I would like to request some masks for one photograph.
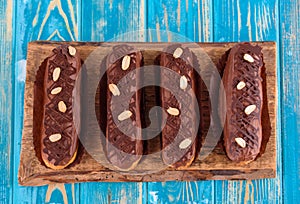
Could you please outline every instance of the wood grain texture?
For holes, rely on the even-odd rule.
[[[12,140],[13,142],[11,125],[13,116],[12,115],[12,105],[13,97],[12,92],[13,88],[12,81],[12,77],[13,75],[11,67],[13,63],[13,58],[12,54],[13,46],[13,19],[12,12],[13,6],[12,1],[1,1],[0,4],[0,71],[0,203],[7,203],[11,202],[12,198],[12,179],[13,175],[12,173],[13,167],[12,158]]]
[[[146,0],[134,0],[130,1],[126,0],[108,0],[110,1],[102,0],[93,0],[91,1],[82,1],[82,21],[81,35],[83,41],[96,41],[100,42],[109,41],[138,41],[143,42],[147,38],[144,30],[146,27]],[[147,183],[102,183],[84,183],[80,184],[80,203],[138,203],[147,202],[146,198],[142,199],[147,192]]]
[[[217,146],[209,155],[201,160],[199,158],[195,160],[191,166],[180,170],[176,170],[169,168],[154,174],[136,175],[126,175],[118,173],[107,168],[100,161],[99,163],[88,154],[85,151],[78,164],[72,166],[68,168],[57,171],[47,168],[37,159],[34,147],[34,140],[36,139],[32,133],[35,128],[33,122],[37,116],[38,112],[34,113],[34,98],[40,96],[34,96],[34,83],[39,66],[55,47],[64,43],[61,42],[52,42],[41,41],[37,42],[31,42],[28,47],[28,51],[26,71],[26,82],[24,111],[24,124],[22,142],[22,148],[19,175],[20,184],[27,185],[41,185],[49,183],[58,182],[107,181],[157,181],[180,180],[200,180],[215,179],[219,180],[228,179],[253,179],[274,177],[276,166],[276,137],[275,133],[276,125],[276,81],[275,44],[271,42],[255,43],[263,48],[264,60],[266,67],[266,85],[267,93],[265,93],[267,98],[264,102],[268,107],[270,120],[262,125],[265,129],[270,122],[272,130],[265,152],[255,161],[248,164],[238,164],[229,160],[226,156],[222,148]],[[201,66],[211,68],[201,59],[203,50],[215,64],[226,51],[236,44],[234,43],[201,43],[197,44],[186,44],[197,57]],[[66,42],[66,44],[71,45],[77,49],[83,61],[96,49],[100,49],[99,53],[92,63],[101,62],[112,49],[117,43],[90,43]],[[153,61],[161,50],[169,44],[165,43],[130,43],[129,45],[143,51],[145,61]],[[88,78],[88,87],[97,87],[100,78],[91,76],[98,76],[100,71],[96,63],[91,66],[86,66]],[[161,158],[144,158],[134,170],[143,172],[158,164]],[[89,141],[96,142],[93,138],[98,138],[100,133],[94,132],[85,133],[89,135]],[[88,123],[88,129],[97,130],[98,121]],[[105,161],[103,149],[97,148],[97,157],[101,157],[101,161]],[[95,110],[89,109],[87,115],[93,115]],[[92,89],[88,89],[90,96],[95,94]],[[92,104],[98,104],[97,99]],[[152,51],[156,49],[158,53]]]
[[[83,41],[96,41],[100,42],[109,41],[144,41],[146,37],[144,31],[146,18],[145,5],[146,1],[133,0],[133,1],[122,0],[120,1],[115,0],[103,1],[94,0],[92,1],[82,1],[82,23],[83,21],[81,32]],[[135,34],[129,33],[136,31]]]
[[[140,182],[136,183],[116,183],[102,182],[100,183],[91,183],[81,184],[81,191],[82,191],[80,203],[88,203],[86,204],[95,203],[118,203],[122,204],[131,203],[136,203],[138,204],[147,203],[147,200],[142,196],[143,192],[146,192],[147,190],[145,187],[144,183]]]
[[[148,1],[147,14],[147,28],[152,30],[148,31],[147,41],[152,42],[170,42],[179,41],[183,42],[187,41],[200,42],[209,42],[213,41],[213,1],[201,0],[184,0],[170,1],[172,0],[164,1],[161,0],[157,1]],[[214,202],[214,181],[183,182],[179,181],[174,181],[170,182],[148,182],[148,203],[187,203],[193,199],[196,203],[210,203]]]
[[[278,107],[278,130],[280,134],[280,122],[282,122],[282,150],[284,154],[283,165],[281,161],[281,142],[278,140],[278,177],[274,180],[267,179],[250,182],[216,182],[215,186],[213,181],[197,182],[191,182],[191,191],[185,191],[186,185],[190,182],[144,183],[137,200],[143,196],[143,202],[156,203],[164,203],[172,201],[179,203],[187,203],[187,196],[183,196],[184,192],[199,203],[280,203],[284,201],[288,203],[299,203],[299,154],[299,89],[299,30],[299,0],[270,0],[248,1],[232,0],[228,1],[218,0],[211,1],[207,0],[158,1],[121,1],[111,0],[107,1],[55,0],[46,1],[30,0],[22,1],[2,0],[0,4],[0,74],[1,78],[0,85],[2,93],[0,100],[0,123],[1,127],[0,144],[0,203],[19,203],[23,201],[30,203],[45,203],[50,188],[42,187],[19,187],[16,179],[19,158],[23,116],[23,101],[27,42],[37,39],[102,41],[110,39],[118,33],[145,28],[170,30],[187,36],[191,39],[197,41],[214,41],[279,40],[278,46],[281,60],[281,68],[278,76],[282,75],[279,93],[282,105],[282,121],[280,115],[280,107]],[[78,193],[78,185],[74,186],[75,194],[79,194],[83,203],[87,197],[93,200],[93,195],[103,192],[101,197],[105,199],[107,191],[103,188],[110,186],[112,195],[119,195],[120,188],[126,188],[126,192],[135,192],[138,187],[134,184],[123,184],[119,189],[117,184],[108,185],[98,184],[84,184],[82,190]],[[168,41],[168,36],[158,38],[155,30],[134,40]],[[59,190],[54,190],[49,202],[60,203],[64,202],[64,198]],[[65,185],[69,203],[78,201],[70,197],[73,185]],[[124,9],[121,16],[118,8],[124,5],[141,5],[131,7],[127,13]],[[108,200],[102,199],[97,199],[103,203]],[[182,189],[179,191],[173,190],[173,188]],[[14,31],[14,21],[17,27]],[[10,85],[10,78],[14,79]],[[285,177],[280,178],[283,172]],[[150,39],[149,33],[153,34]],[[285,184],[281,187],[283,180]],[[116,198],[116,202],[121,200]]]
[[[263,0],[257,1],[241,1],[231,0],[233,1],[216,0],[214,3],[214,41],[220,42],[225,41],[238,41],[273,40],[278,39],[278,10],[277,12],[278,1],[274,0],[268,1]],[[280,126],[278,126],[277,131],[279,138],[277,141],[277,175],[276,179],[266,179],[250,181],[217,181],[215,186],[217,194],[215,199],[217,203],[262,203],[267,202],[276,203],[280,203],[282,198],[281,177],[281,167],[282,169],[281,155]],[[277,118],[280,118],[280,108],[278,105],[277,110]],[[280,91],[277,95],[280,96]],[[277,69],[277,74],[279,73]]]
[[[50,40],[78,40],[78,25],[80,18],[79,6],[79,1],[73,0],[65,0],[67,1],[58,0],[44,1],[32,0],[26,1],[16,1],[16,5],[14,7],[16,25],[15,30],[16,35],[15,36],[16,41],[14,50],[14,57],[16,62],[14,87],[15,85],[14,94],[14,132],[13,157],[15,166],[13,170],[14,174],[13,183],[14,197],[14,202],[18,203],[25,202],[32,203],[59,202],[74,203],[79,200],[79,193],[75,193],[79,190],[79,185],[66,184],[54,189],[52,193],[53,186],[35,187],[36,188],[29,187],[25,188],[18,185],[17,180],[18,165],[20,160],[21,138],[23,127],[23,115],[24,93],[26,66],[27,45],[30,41],[39,39]]]
[[[282,105],[282,134],[283,156],[283,195],[285,203],[300,203],[300,151],[299,147],[300,135],[300,79],[300,62],[299,58],[300,54],[300,0],[295,0],[286,1],[280,0],[280,24],[281,30],[280,35],[281,63],[282,85],[282,95],[281,99]]]
[[[180,1],[181,0],[175,1],[169,0],[165,1],[159,0],[157,1],[149,1],[147,9],[147,28],[150,29],[147,34],[147,41],[152,42],[184,42],[188,41],[197,42],[208,42],[212,41],[212,1],[198,0],[194,1],[190,0]]]
[[[203,204],[214,203],[214,192],[213,181],[171,181],[167,182],[153,182],[149,183],[148,188],[148,203],[154,204],[157,203],[199,203]]]
[[[278,15],[277,12],[278,1],[274,0],[245,1],[233,0],[227,1],[223,0],[214,0],[214,41],[218,42],[239,41],[266,41],[264,40],[272,41],[276,40],[277,26]]]

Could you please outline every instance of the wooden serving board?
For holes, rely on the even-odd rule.
[[[276,46],[274,42],[252,42],[263,48],[264,61],[266,69],[264,78],[264,101],[265,107],[263,111],[262,125],[264,130],[263,143],[263,153],[253,162],[246,164],[241,164],[230,161],[225,154],[222,145],[217,145],[211,153],[203,159],[197,158],[190,167],[179,170],[168,168],[159,172],[144,175],[126,174],[111,170],[98,163],[90,154],[83,150],[74,165],[62,170],[53,170],[43,165],[38,157],[35,148],[35,143],[33,121],[34,117],[33,110],[40,107],[34,107],[34,83],[37,71],[45,58],[49,56],[52,50],[57,46],[63,44],[68,44],[74,46],[80,53],[82,60],[86,60],[90,53],[98,48],[103,49],[103,53],[109,53],[117,43],[52,42],[46,41],[29,42],[27,57],[26,82],[24,102],[24,124],[19,172],[19,184],[27,186],[38,186],[56,182],[67,183],[94,181],[108,181],[112,182],[129,181],[157,181],[180,180],[220,180],[274,178],[276,175],[276,109],[277,105],[276,62]],[[204,52],[206,52],[211,59],[213,63],[217,64],[222,54],[237,43],[188,43],[192,51],[197,55],[200,46]],[[145,65],[150,65],[161,50],[170,43],[125,43],[142,50],[145,58]],[[152,158],[150,159],[142,159],[136,169],[137,172],[155,166],[160,162],[160,158]],[[158,148],[155,142],[151,142],[152,149]],[[152,98],[154,94],[150,91],[146,97]]]

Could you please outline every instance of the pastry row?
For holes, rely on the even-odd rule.
[[[211,118],[211,111],[208,101],[202,98],[205,88],[196,67],[201,66],[201,62],[189,48],[181,44],[173,44],[165,48],[152,62],[160,67],[159,76],[160,89],[157,93],[160,99],[158,104],[164,112],[160,118],[162,130],[160,135],[161,139],[161,159],[167,165],[177,169],[188,167],[195,159],[201,146],[201,137],[205,137],[204,130],[208,123],[214,123]],[[221,59],[221,72],[224,91],[220,91],[218,99],[219,108],[226,111],[219,115],[221,121],[225,121],[223,132],[223,142],[227,156],[230,160],[238,162],[247,162],[255,160],[260,151],[262,139],[262,126],[261,122],[263,99],[261,71],[264,65],[261,47],[245,43],[239,43],[226,52]],[[125,44],[121,44],[114,47],[111,53],[105,58],[107,69],[107,90],[100,89],[101,92],[106,92],[107,116],[105,120],[106,128],[105,134],[106,140],[104,151],[109,162],[118,169],[127,171],[135,168],[140,161],[144,153],[144,137],[141,129],[144,118],[144,114],[141,107],[145,100],[142,96],[142,90],[137,90],[140,86],[142,73],[140,71],[144,64],[143,52]],[[78,134],[80,128],[76,128],[73,121],[74,113],[73,108],[74,89],[82,64],[80,54],[74,46],[62,45],[53,49],[50,56],[45,60],[46,66],[41,67],[44,71],[43,117],[40,142],[41,158],[46,166],[53,169],[62,169],[70,165],[76,159],[79,143]]]

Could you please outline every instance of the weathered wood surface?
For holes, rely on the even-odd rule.
[[[14,124],[13,128],[14,132],[13,145],[13,160],[14,164],[13,169],[13,181],[17,181],[18,167],[20,160],[21,141],[23,126],[23,112],[25,79],[26,69],[27,45],[30,41],[39,39],[40,40],[78,40],[78,25],[80,22],[80,13],[78,13],[80,6],[76,0],[63,1],[59,0],[45,1],[32,0],[28,1],[14,1],[13,11],[15,22],[13,25],[14,29],[14,33],[13,33],[15,41],[13,55],[15,61],[15,65],[13,71],[15,77],[14,82],[14,98],[13,102],[14,106]],[[20,186],[17,182],[13,182],[13,186],[14,198],[13,202],[18,203],[34,203],[57,202],[74,203],[79,200],[79,185],[69,184],[56,186],[52,185],[36,188]]]
[[[281,100],[282,114],[281,119],[282,143],[283,161],[282,165],[283,177],[283,198],[285,203],[300,203],[300,150],[299,146],[300,140],[300,58],[299,60],[300,52],[300,0],[296,1],[280,1],[279,10],[279,27],[281,28],[280,37],[280,45],[281,56],[280,60],[281,68],[280,66],[281,78]]]
[[[226,156],[222,148],[217,146],[211,154],[202,160],[198,157],[190,167],[176,171],[169,168],[164,171],[147,175],[123,175],[106,168],[101,163],[97,163],[90,155],[85,152],[84,153],[78,164],[66,169],[58,171],[52,170],[41,164],[34,149],[34,141],[37,137],[33,121],[43,119],[34,114],[35,105],[40,106],[44,104],[36,104],[34,93],[34,82],[37,76],[37,72],[41,64],[55,47],[64,43],[40,41],[41,42],[31,42],[28,47],[27,64],[26,69],[27,71],[26,80],[24,112],[24,122],[21,158],[19,176],[20,183],[24,185],[41,185],[56,182],[63,182],[67,183],[71,182],[94,181],[157,181],[180,180],[209,180],[214,179],[218,180],[229,179],[253,179],[275,177],[276,161],[276,109],[277,105],[276,96],[276,48],[273,42],[255,43],[263,47],[264,60],[266,68],[266,99],[263,103],[267,105],[267,114],[263,116],[263,128],[268,130],[270,122],[271,128],[271,134],[267,142],[266,150],[256,161],[243,165],[230,161]],[[97,49],[99,55],[92,61],[90,66],[86,66],[87,75],[94,76],[98,76],[99,69],[97,66],[112,49],[115,43],[84,43],[68,42],[68,44],[74,46],[80,54],[82,60],[86,60],[93,51]],[[202,67],[209,67],[204,63],[209,63],[200,60],[204,51],[211,58],[214,63],[217,63],[223,54],[235,44],[233,43],[191,43],[186,45],[188,45],[201,62]],[[165,43],[132,43],[131,45],[143,51],[145,61],[153,61],[159,53],[167,44]],[[139,164],[135,170],[138,171],[151,170],[153,166],[160,164],[160,155],[157,158],[143,159]],[[99,77],[88,77],[89,87],[88,93],[92,87],[96,87],[99,83]],[[94,130],[99,128],[97,121],[89,124],[86,129]],[[99,134],[92,132],[87,132],[89,139],[98,138]],[[98,157],[102,157],[101,161],[105,161],[104,153],[99,147]],[[94,113],[93,107],[88,114],[91,115]],[[93,106],[96,102],[87,105]],[[89,93],[93,96],[97,93]]]
[[[80,36],[82,41],[93,41],[97,42],[112,41],[146,41],[146,35],[143,30],[147,28],[146,15],[147,5],[145,0],[133,0],[129,1],[125,0],[120,1],[114,0],[104,1],[106,0],[93,0],[89,1],[82,1],[82,16],[84,16],[81,26],[81,32]],[[94,203],[147,203],[145,195],[147,191],[147,183],[99,183],[93,182],[91,183],[84,183],[80,184],[80,203],[85,203],[90,204],[92,200]],[[137,35],[121,35],[128,32],[135,31],[140,30]],[[90,192],[88,194],[86,189]]]
[[[0,35],[1,77],[0,86],[5,95],[0,99],[1,113],[1,123],[0,143],[1,179],[0,201],[4,203],[42,203],[46,202],[57,203],[68,201],[68,203],[90,203],[89,201],[96,203],[120,202],[124,201],[128,203],[186,203],[190,202],[201,203],[282,203],[299,203],[300,197],[299,180],[299,117],[299,39],[299,0],[261,0],[257,1],[223,0],[206,1],[202,0],[170,1],[128,1],[124,0],[96,1],[55,0],[47,1],[30,0],[22,1],[2,0],[0,4]],[[279,98],[277,131],[279,138],[277,142],[277,179],[263,179],[252,181],[220,181],[174,182],[122,183],[83,183],[79,185],[66,185],[66,192],[61,188],[49,193],[55,186],[43,187],[20,187],[17,182],[17,173],[18,169],[23,119],[23,104],[27,42],[34,40],[67,40],[104,41],[112,38],[121,33],[148,28],[167,30],[175,32],[185,36],[194,41],[203,41],[216,42],[257,40],[262,41],[277,41],[278,51],[278,94]],[[131,39],[135,41],[176,41],[155,30]],[[131,199],[124,199],[128,193]],[[11,81],[11,88],[6,89]],[[11,61],[6,56],[12,56]]]
[[[213,42],[213,1],[192,0],[182,1],[164,1],[160,0],[158,1],[149,1],[148,16],[148,21],[147,28],[155,30],[149,33],[148,37],[148,41],[153,42],[165,42],[176,41],[175,36],[182,35],[180,41],[188,41],[190,40],[196,42]],[[182,182],[177,181],[173,181],[171,182],[149,182],[147,196],[150,203],[188,203],[193,201],[197,203],[214,203],[217,196],[214,185],[215,181]],[[163,32],[154,32],[159,29],[167,31],[167,33]]]
[[[150,28],[154,28],[158,25],[173,25],[171,31],[184,35],[188,35],[191,40],[220,42],[237,41],[262,40],[276,40],[280,29],[277,25],[278,21],[278,1],[233,1],[216,0],[214,1],[169,1],[159,2],[155,1],[150,9],[155,14],[150,22]],[[281,142],[279,138],[277,142],[277,148],[279,153],[277,157],[278,165],[276,179],[266,179],[250,181],[233,181],[195,182],[187,192],[191,195],[195,195],[194,191],[201,193],[202,197],[194,196],[195,202],[230,203],[241,203],[270,202],[281,203],[281,164]],[[186,192],[186,182],[176,183],[168,182],[163,185],[159,183],[148,183],[149,198],[154,197],[160,202],[186,202],[191,200],[191,196],[185,195],[185,193],[178,195],[178,192]],[[185,5],[188,12],[180,18],[189,19],[185,24],[180,24],[180,28],[170,21],[164,19],[175,19],[179,12],[171,12],[171,7],[174,11],[180,5]],[[158,39],[162,41],[168,41],[167,37]],[[278,121],[280,121],[280,110],[278,107]],[[173,191],[175,185],[181,191]],[[161,5],[168,10],[161,11]],[[152,196],[154,192],[158,192],[158,195]],[[188,24],[196,19],[196,23]],[[280,126],[277,131],[280,135]]]
[[[274,0],[266,1],[262,0],[256,1],[233,1],[218,0],[214,2],[214,41],[218,42],[235,41],[249,41],[272,40],[277,40],[277,46],[279,45],[278,38],[278,34],[281,28],[277,26],[279,21],[278,6],[278,1]],[[216,192],[219,192],[216,198],[217,203],[256,203],[280,203],[282,199],[281,193],[282,189],[281,177],[282,175],[281,167],[282,165],[281,160],[280,117],[281,111],[279,103],[277,114],[278,126],[276,130],[278,134],[277,147],[277,177],[274,179],[265,179],[250,181],[217,181],[215,185]],[[280,80],[280,72],[279,65],[277,70],[278,80]],[[281,96],[280,88],[279,90],[278,96]]]
[[[12,20],[13,22],[12,10],[13,8],[12,1],[1,1],[0,4],[0,203],[9,203],[12,199],[12,195],[13,187],[12,189],[13,177],[13,164],[12,160],[13,154],[12,147],[11,145],[13,141],[12,133],[13,117],[13,107],[12,103],[13,93],[13,87],[12,80],[13,74],[11,70],[13,63],[13,58],[12,54],[13,48],[13,34]]]

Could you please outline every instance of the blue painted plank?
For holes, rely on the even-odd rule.
[[[187,41],[198,42],[208,42],[213,40],[212,29],[213,22],[212,15],[212,2],[208,1],[192,1],[188,0],[184,1],[179,0],[175,1],[168,0],[166,1],[158,0],[160,1],[149,1],[148,10],[148,29],[156,29],[148,33],[148,41],[153,42],[172,42],[176,41],[181,42]],[[214,203],[214,181],[183,182],[177,181],[173,181],[169,182],[148,182],[148,202],[151,203]]]
[[[139,1],[135,0],[131,1],[100,1],[94,0],[92,1],[83,1],[82,9],[82,25],[81,34],[83,42],[84,41],[145,41],[146,36],[143,30],[145,25],[145,0]],[[80,184],[80,203],[127,203],[141,203],[146,202],[143,193],[147,192],[147,183],[136,183],[132,182],[128,183],[117,183],[99,182],[97,183],[84,183]]]
[[[214,41],[218,42],[231,41],[274,41],[278,40],[278,35],[279,31],[278,24],[278,2],[274,0],[244,1],[233,0],[229,1],[221,0],[216,0],[214,3]],[[277,133],[278,137],[277,142],[277,177],[274,179],[265,179],[249,181],[216,181],[216,203],[281,203],[282,199],[282,173],[281,150],[280,125],[280,103],[278,107]],[[278,88],[279,90],[280,79],[279,66],[278,69]],[[280,96],[280,89],[277,95]]]
[[[12,203],[12,176],[13,178],[12,170],[13,166],[11,161],[13,157],[11,148],[12,146],[12,131],[11,127],[12,121],[12,91],[13,87],[11,81],[13,74],[11,69],[13,62],[12,54],[13,46],[13,40],[12,36],[13,32],[13,18],[12,13],[13,5],[12,1],[0,1],[0,68],[0,203]]]
[[[80,203],[87,203],[85,204],[96,203],[102,204],[109,203],[137,203],[141,204],[147,202],[143,196],[143,192],[147,192],[146,191],[144,183],[128,183],[124,182],[120,183],[99,182],[97,183],[85,183],[80,185]]]
[[[149,42],[170,42],[179,41],[208,42],[212,41],[212,27],[213,23],[212,14],[212,2],[208,1],[200,0],[193,1],[191,0],[181,1],[179,0],[175,1],[169,0],[165,1],[160,0],[156,1],[149,1],[147,9],[147,29],[151,29],[152,31],[148,33],[147,37]],[[159,29],[162,32],[158,32]]]
[[[131,0],[133,1],[123,0],[119,1],[113,0],[108,1],[102,0],[101,1],[95,0],[90,1],[82,1],[82,28],[81,32],[82,34],[82,40],[87,41],[145,41],[145,36],[144,32],[146,19],[145,18],[145,0]],[[135,35],[130,34],[126,35],[127,32],[140,31],[139,34]]]
[[[171,181],[167,182],[148,182],[148,203],[154,204],[157,203],[196,203],[203,204],[214,203],[214,181],[197,181],[193,182],[175,181]]]
[[[278,1],[224,1],[218,0],[214,1],[214,12],[210,9],[212,4],[210,2],[186,1],[175,2],[167,1],[149,2],[147,17],[141,16],[137,8],[146,8],[147,6],[133,2],[131,6],[124,6],[124,2],[105,2],[103,7],[95,1],[88,4],[85,17],[81,19],[79,2],[55,0],[47,3],[31,0],[24,4],[18,3],[16,14],[16,43],[14,60],[16,61],[14,103],[14,156],[9,149],[10,145],[11,105],[8,94],[12,93],[12,86],[8,80],[12,77],[10,66],[13,59],[6,55],[12,48],[12,31],[6,28],[12,18],[8,17],[11,13],[7,12],[7,5],[12,6],[12,1],[1,1],[0,16],[6,21],[0,21],[0,37],[5,40],[0,42],[1,50],[0,57],[0,74],[1,80],[0,89],[7,97],[0,97],[0,122],[1,128],[0,147],[2,156],[0,157],[1,173],[0,202],[11,202],[12,191],[11,184],[13,180],[15,202],[25,201],[40,203],[46,201],[47,189],[49,194],[50,190],[56,188],[61,190],[53,190],[53,196],[47,201],[54,202],[60,202],[64,199],[63,195],[67,195],[69,203],[74,202],[74,195],[79,193],[78,185],[66,185],[66,194],[60,194],[64,187],[60,186],[25,188],[17,186],[17,177],[12,178],[10,172],[14,170],[14,176],[17,176],[23,115],[24,66],[28,41],[36,39],[71,40],[94,40],[102,41],[110,39],[123,32],[146,28],[163,29],[182,34],[195,41],[213,41],[211,24],[214,23],[214,41],[274,40],[278,39]],[[299,157],[299,150],[297,145],[299,141],[299,84],[298,58],[299,54],[299,21],[299,1],[281,1],[280,8],[281,51],[282,92],[285,96],[281,99],[283,107],[282,113],[284,156],[284,201],[299,200]],[[178,201],[188,201],[192,199],[210,203],[215,199],[216,203],[247,202],[281,202],[282,197],[281,180],[281,142],[279,138],[278,145],[278,177],[274,179],[267,179],[250,182],[235,182],[231,181],[217,182],[215,187],[209,182],[185,182],[149,183],[148,201],[151,203],[156,201],[165,202],[173,200]],[[99,184],[82,184],[80,194],[85,197],[87,201],[91,201],[95,192],[103,192],[95,201],[103,200],[111,193],[115,200],[120,200],[122,189],[134,196],[132,201],[140,200],[142,192],[147,190],[146,184],[121,184],[97,183]],[[172,37],[154,34],[148,35],[142,32],[138,40],[160,41],[177,40]],[[128,19],[138,16],[137,20],[131,20],[127,26],[124,12],[128,13]],[[95,188],[86,196],[86,192],[91,188]],[[10,160],[13,156],[14,165],[10,165]],[[177,194],[186,196],[178,199]],[[85,29],[79,25],[88,25]],[[187,190],[187,186],[191,186],[191,190]],[[146,17],[148,23],[145,27]],[[117,14],[121,10],[123,14]],[[211,18],[214,13],[214,21]],[[280,110],[278,120],[280,122]],[[75,196],[75,201],[79,198]]]
[[[278,32],[277,25],[277,18],[278,20],[277,9],[278,4],[277,0],[270,0],[248,1],[232,0],[228,1],[222,0],[214,0],[214,41],[219,42],[242,41],[262,41],[266,40],[271,41],[275,41]]]
[[[79,40],[78,31],[78,22],[80,18],[80,2],[73,0],[64,1],[58,0],[47,1],[30,0],[26,1],[18,1],[14,7],[16,27],[14,36],[16,41],[15,46],[14,58],[16,63],[14,73],[15,77],[14,84],[14,122],[13,126],[14,132],[14,140],[13,151],[14,155],[13,160],[14,164],[13,169],[13,181],[14,203],[45,203],[43,202],[60,203],[67,201],[70,203],[74,203],[79,200],[79,186],[77,183],[75,186],[70,184],[66,185],[37,187],[22,187],[18,185],[17,178],[20,154],[22,130],[23,126],[24,88],[26,61],[27,43],[34,40]]]
[[[300,53],[300,0],[290,0],[286,1],[280,0],[280,34],[281,62],[282,84],[282,89],[283,97],[281,97],[282,107],[282,128],[283,160],[283,175],[284,181],[283,185],[284,201],[286,203],[300,203],[300,151],[299,147],[300,135],[300,71],[300,63],[299,59]]]

